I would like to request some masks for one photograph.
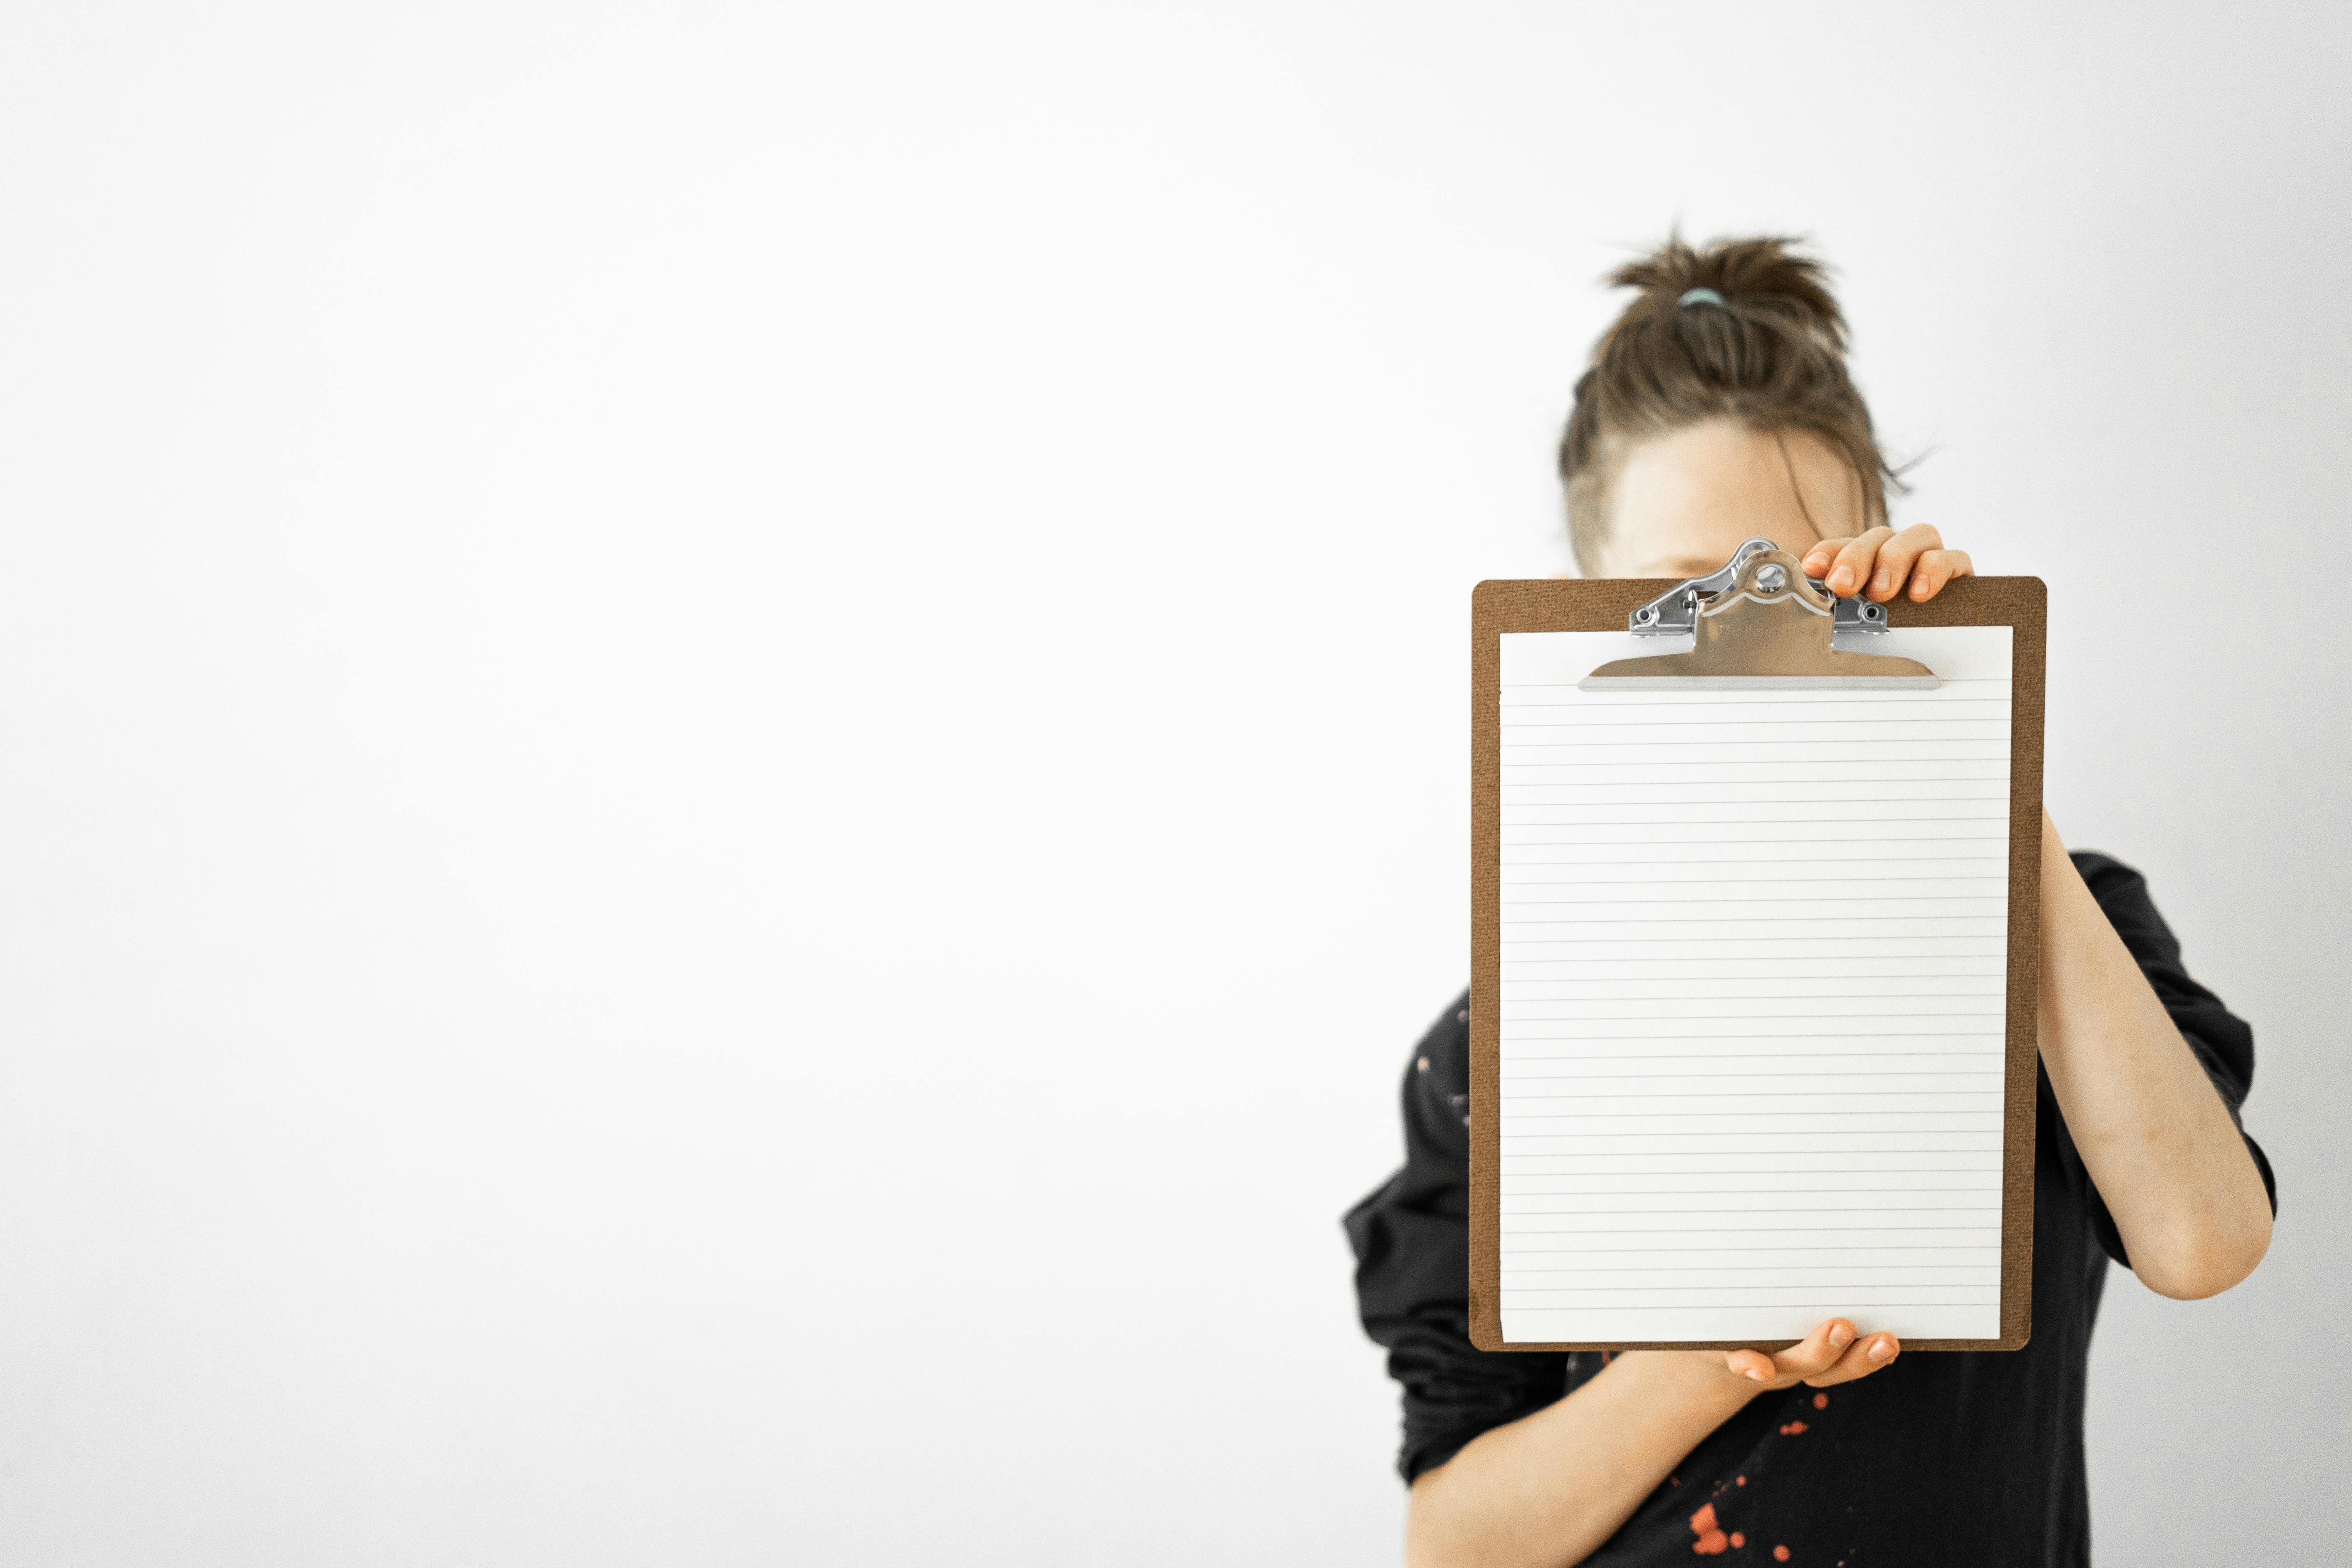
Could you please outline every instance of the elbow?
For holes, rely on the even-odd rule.
[[[2222,1293],[2249,1277],[2265,1256],[2272,1237],[2272,1218],[2265,1197],[2258,1215],[2249,1215],[2242,1223],[2223,1228],[2214,1227],[2168,1247],[2154,1247],[2144,1259],[2137,1248],[2133,1249],[2133,1269],[2143,1284],[2160,1296],[2180,1300],[2204,1300]]]

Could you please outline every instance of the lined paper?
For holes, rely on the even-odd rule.
[[[1507,1342],[1798,1338],[1832,1315],[1907,1338],[1998,1338],[2000,1330],[2011,631],[1971,626],[1895,630],[1855,647],[1919,659],[1944,679],[1937,689],[1578,689],[1578,680],[1609,659],[1669,649],[1615,632],[1507,634],[1500,638],[1500,1288]]]

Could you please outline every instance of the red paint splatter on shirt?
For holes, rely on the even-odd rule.
[[[1779,1427],[1780,1434],[1783,1436],[1791,1436],[1800,1435],[1809,1429],[1807,1424],[1801,1420],[1794,1420]]]
[[[1729,1537],[1730,1545],[1734,1548],[1744,1548],[1747,1542],[1743,1532],[1732,1531]]]
[[[1731,1542],[1718,1525],[1713,1506],[1710,1502],[1690,1516],[1690,1526],[1697,1537],[1693,1548],[1695,1553],[1706,1555],[1720,1554],[1728,1549]]]
[[[1739,1486],[1744,1487],[1746,1483],[1746,1478],[1742,1475],[1736,1478],[1736,1484]]]
[[[1774,1546],[1773,1554],[1776,1561],[1785,1563],[1790,1559],[1790,1552],[1789,1547],[1784,1544]]]
[[[1824,1393],[1815,1394],[1812,1403],[1816,1409],[1825,1409],[1829,1402],[1829,1396]]]

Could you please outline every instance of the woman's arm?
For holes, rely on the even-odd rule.
[[[2266,1185],[2220,1096],[2074,865],[2045,814],[2042,848],[2040,1054],[2071,1135],[2143,1282],[2162,1294],[2185,1300],[2213,1295],[2245,1279],[2268,1249],[2272,1218]],[[1831,592],[1887,601],[1906,591],[1915,601],[1931,598],[1952,578],[1973,574],[1967,553],[1945,549],[1935,529],[1921,524],[1897,532],[1885,527],[1816,543],[1803,560],[1806,573],[1824,575]]]
[[[2136,1276],[2168,1298],[2194,1299],[2216,1295],[2251,1274],[2268,1248],[2273,1219],[2265,1184],[2224,1102],[2083,879],[2045,814],[2042,857],[2040,1045],[2042,1059],[2074,1142],[2122,1237]]]
[[[1692,1448],[1758,1394],[1804,1382],[1818,1387],[1851,1381],[1890,1365],[1900,1349],[1894,1336],[1881,1333],[1857,1342],[1853,1323],[1837,1318],[1776,1356],[1755,1351],[1622,1352],[1573,1393],[1539,1412],[1483,1434],[1444,1464],[1420,1476],[1412,1487],[1405,1556],[1410,1568],[1570,1568],[1608,1539]]]

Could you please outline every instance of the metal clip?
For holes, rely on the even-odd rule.
[[[1730,588],[1749,558],[1761,552],[1778,549],[1771,540],[1753,536],[1739,544],[1725,565],[1713,573],[1687,580],[1633,610],[1629,616],[1629,632],[1637,637],[1695,637],[1701,602]],[[1833,599],[1832,635],[1840,632],[1883,633],[1888,629],[1886,606],[1857,596]],[[1807,578],[1809,584],[1825,596],[1829,596],[1822,579]]]

